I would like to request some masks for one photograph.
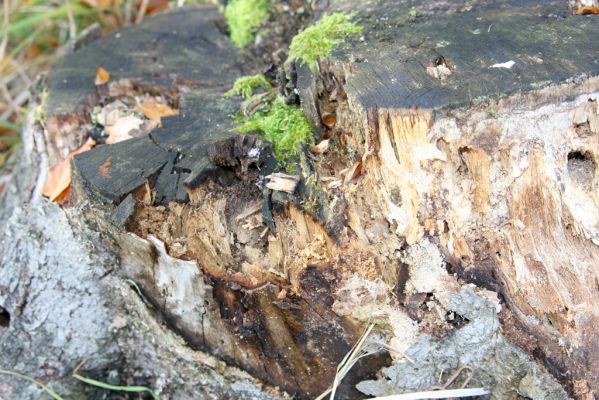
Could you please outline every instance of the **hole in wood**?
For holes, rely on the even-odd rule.
[[[596,163],[591,153],[584,151],[573,151],[568,154],[568,160],[567,165],[569,174],[572,179],[582,185],[587,189],[591,187],[595,175]]]
[[[0,307],[0,327],[7,328],[9,327],[10,323],[10,314],[5,308],[1,307]]]

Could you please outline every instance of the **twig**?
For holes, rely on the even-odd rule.
[[[71,0],[66,0],[66,7],[69,26],[69,41],[74,41],[76,37],[77,33],[77,29],[74,18],[73,13],[71,2]]]
[[[141,22],[143,19],[146,13],[149,0],[142,0],[139,11],[138,12],[135,23],[137,24]]]
[[[431,390],[444,390],[448,388],[461,374],[466,369],[470,371],[470,373],[466,379],[462,384],[460,388],[462,389],[466,387],[473,375],[474,371],[470,366],[462,366],[452,374],[442,386],[433,386],[428,389]]]
[[[262,203],[258,203],[251,206],[243,213],[237,216],[236,219],[237,222],[241,221],[254,214],[259,212],[262,208]]]
[[[3,82],[1,83],[0,84],[0,92],[1,92],[4,99],[8,104],[9,108],[9,110],[7,110],[9,116],[13,113],[18,113],[18,107],[14,101],[5,83]]]
[[[10,0],[4,0],[3,5],[4,18],[3,19],[3,36],[2,41],[0,44],[0,60],[3,60],[7,46],[8,42],[9,17],[10,9]]]
[[[436,399],[458,398],[467,397],[480,396],[490,394],[489,390],[485,388],[470,388],[466,389],[456,389],[433,391],[428,391],[409,393],[372,398],[371,400],[413,400]]]
[[[359,340],[348,353],[347,353],[338,366],[333,385],[314,400],[322,400],[331,392],[330,400],[334,400],[335,393],[338,386],[341,381],[351,369],[359,359],[377,352],[381,349],[374,351],[368,351],[364,350],[364,344],[367,338],[374,327],[374,324],[370,324]]]
[[[49,387],[34,379],[22,374],[15,372],[7,370],[4,370],[0,369],[0,374],[9,375],[21,378],[26,380],[40,387],[50,395],[53,399],[58,400],[64,400],[64,399],[50,388]]]

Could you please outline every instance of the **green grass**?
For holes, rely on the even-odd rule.
[[[115,391],[122,391],[132,393],[141,393],[148,392],[154,400],[159,400],[158,394],[152,389],[142,386],[119,386],[111,385],[106,383],[82,376],[74,372],[72,376],[76,379],[86,384],[104,389]],[[65,400],[65,399],[49,387],[38,381],[28,376],[12,371],[0,369],[0,375],[8,375],[17,377],[28,381],[36,385],[46,392],[52,399],[57,400]]]
[[[232,89],[225,93],[225,97],[229,97],[241,95],[245,99],[249,99],[253,95],[255,90],[260,87],[268,91],[272,88],[271,84],[268,81],[261,73],[257,75],[249,76],[245,76],[237,79],[234,84]]]
[[[109,390],[116,391],[122,391],[132,393],[140,393],[147,392],[151,395],[154,400],[159,400],[159,397],[154,390],[143,386],[118,386],[112,385],[99,381],[79,375],[74,372],[73,377],[89,385]]]
[[[301,142],[308,143],[313,143],[313,132],[312,127],[300,107],[286,105],[281,97],[277,97],[264,111],[259,111],[248,117],[245,116],[240,119],[240,125],[235,129],[242,133],[246,132],[259,131],[264,138],[273,142],[275,149],[275,153],[279,161],[286,165],[291,159],[299,157],[299,150],[298,146]]]
[[[238,47],[243,47],[253,42],[257,30],[260,26],[262,22],[268,18],[270,14],[270,8],[268,0],[231,0],[225,8],[224,15],[227,21],[230,33],[230,39],[233,44]]]
[[[329,55],[335,46],[343,42],[347,36],[357,34],[361,32],[363,28],[355,23],[350,21],[354,14],[338,13],[332,14],[324,14],[318,22],[299,33],[293,38],[289,50],[289,55],[287,61],[292,61],[296,59],[302,63],[308,63],[311,68],[315,69],[317,58]]]

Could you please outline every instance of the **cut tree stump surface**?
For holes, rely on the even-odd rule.
[[[188,195],[183,188],[185,184],[193,186],[204,179],[205,175],[216,168],[214,161],[219,155],[209,156],[210,145],[240,136],[232,131],[234,123],[231,117],[239,111],[239,100],[222,97],[224,93],[243,72],[238,50],[233,47],[221,30],[223,21],[216,7],[205,7],[168,13],[151,18],[151,22],[126,29],[96,41],[62,60],[48,77],[48,94],[46,109],[50,137],[60,137],[60,126],[64,126],[66,120],[82,124],[89,122],[91,106],[114,93],[107,86],[127,80],[132,88],[173,98],[180,109],[180,115],[162,118],[162,127],[152,131],[150,136],[145,136],[108,146],[99,146],[75,159],[74,165],[87,187],[107,201],[117,202],[152,178],[156,178],[157,202],[165,205],[171,200],[185,201]],[[111,73],[108,85],[95,86],[94,79],[98,66]]]
[[[472,372],[471,386],[487,386],[496,398],[591,398],[599,389],[596,351],[599,301],[596,287],[599,258],[599,199],[597,192],[599,66],[598,17],[573,15],[564,2],[500,1],[333,1],[313,3],[318,12],[353,11],[364,32],[319,61],[316,75],[301,67],[298,86],[306,115],[330,142],[325,152],[303,156],[299,187],[311,187],[297,202],[287,202],[288,195],[257,188],[271,160],[272,145],[256,136],[236,134],[231,116],[239,110],[239,100],[222,97],[238,76],[257,73],[228,42],[217,7],[209,6],[166,13],[98,40],[63,59],[48,76],[45,141],[36,136],[41,158],[52,167],[86,139],[91,129],[90,109],[122,94],[162,94],[181,114],[162,119],[162,126],[145,135],[111,145],[100,145],[74,158],[73,188],[82,208],[69,210],[69,219],[100,233],[110,261],[97,261],[108,277],[127,294],[122,278],[132,279],[156,318],[186,341],[176,349],[190,360],[200,348],[299,398],[315,398],[332,383],[339,363],[369,322],[378,325],[372,346],[388,343],[389,352],[361,360],[344,380],[336,399],[352,399],[364,394],[382,396],[440,386],[439,380],[467,366]],[[17,319],[22,298],[0,295],[0,305]],[[108,84],[93,85],[98,66],[112,74]],[[126,308],[131,303],[125,294],[105,307]],[[176,379],[169,375],[167,382],[150,381],[169,393]],[[16,270],[18,250],[10,250],[5,264]],[[150,329],[160,346],[169,346],[154,323]],[[134,374],[142,362],[125,361]],[[12,273],[10,286],[25,279]],[[215,384],[215,393],[235,394]],[[122,344],[107,350],[113,358]],[[92,368],[105,373],[105,362]],[[144,369],[144,377],[151,381],[152,371]],[[1,243],[11,246],[9,235]]]
[[[333,58],[353,60],[345,90],[366,108],[416,108],[434,109],[465,106],[471,103],[544,88],[557,83],[569,82],[596,75],[599,70],[597,61],[599,26],[595,17],[573,16],[566,1],[473,1],[465,3],[460,1],[393,1],[385,0],[360,2],[332,0],[326,12],[344,11],[356,13],[356,19],[364,28],[362,41],[354,40],[348,49],[335,52]],[[435,78],[426,70],[446,64],[451,74],[445,79]],[[512,68],[496,66],[514,61]]]

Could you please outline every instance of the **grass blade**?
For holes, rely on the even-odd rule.
[[[159,400],[159,396],[152,389],[142,386],[118,386],[112,385],[76,374],[73,374],[73,377],[87,384],[101,388],[116,391],[120,391],[131,392],[136,393],[149,392],[154,400]]]
[[[30,382],[35,384],[40,387],[45,391],[55,400],[64,400],[64,398],[63,398],[47,386],[36,380],[25,375],[16,372],[5,370],[0,369],[0,374],[15,376],[26,380]]]

